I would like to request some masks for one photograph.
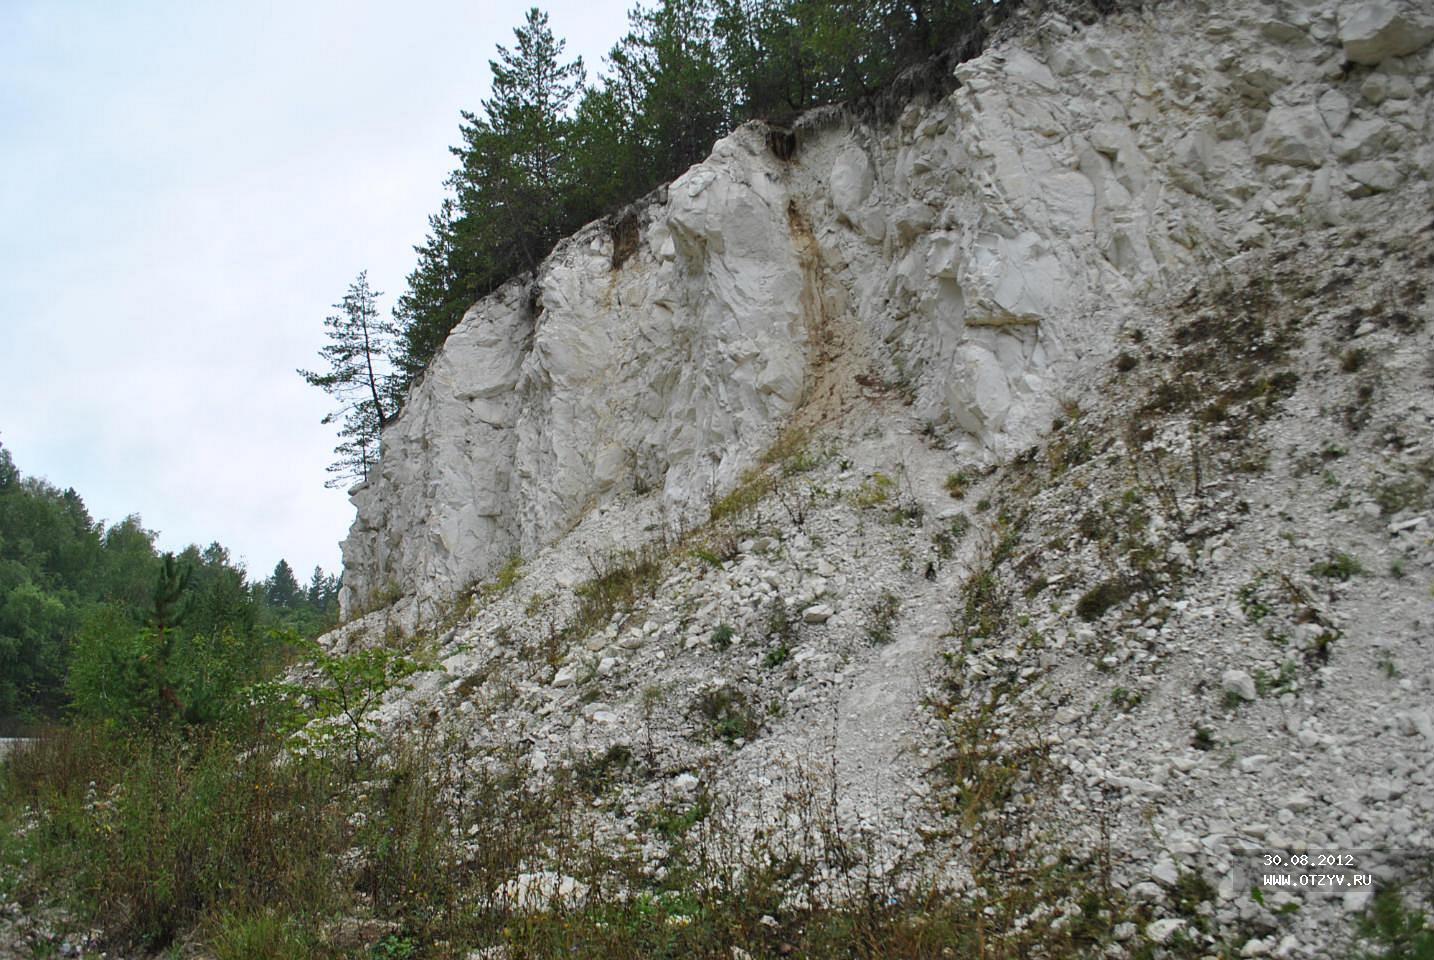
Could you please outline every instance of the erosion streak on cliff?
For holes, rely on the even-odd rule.
[[[793,424],[802,430],[826,423],[836,423],[857,395],[857,379],[866,351],[857,347],[860,330],[849,313],[845,290],[833,282],[823,260],[822,250],[796,200],[791,199],[787,210],[790,235],[802,272],[802,310],[809,347],[801,403],[793,418]]]

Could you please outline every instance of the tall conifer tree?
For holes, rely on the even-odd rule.
[[[309,384],[320,387],[343,404],[341,408],[323,418],[323,424],[340,422],[339,443],[334,449],[339,458],[328,468],[332,475],[327,486],[339,486],[352,479],[364,480],[378,458],[380,433],[395,413],[395,379],[387,367],[397,329],[392,320],[382,318],[376,303],[381,294],[369,287],[365,271],[359,274],[335,309],[341,311],[325,320],[330,342],[320,349],[320,356],[330,364],[327,372],[297,371]]]

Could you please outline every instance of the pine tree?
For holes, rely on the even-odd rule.
[[[395,392],[400,395],[416,380],[476,296],[470,296],[462,280],[472,272],[471,268],[460,274],[455,238],[456,205],[453,197],[445,197],[438,213],[429,218],[430,232],[424,243],[414,248],[419,263],[407,278],[408,289],[398,300],[393,311],[394,321],[400,332],[395,342],[391,360],[396,373]]]
[[[177,694],[172,662],[178,638],[176,631],[189,612],[185,594],[191,575],[191,568],[180,564],[174,553],[162,554],[160,568],[154,591],[147,648],[143,657],[155,694],[154,704],[160,719],[168,716],[171,709],[176,716],[184,714],[184,705]]]
[[[307,600],[311,607],[319,613],[327,613],[331,602],[336,597],[337,591],[336,578],[326,575],[321,566],[315,565],[307,590]]]
[[[644,190],[679,174],[683,169],[703,158],[731,124],[727,92],[708,0],[665,0],[653,9],[634,8],[629,15],[631,30],[607,58],[617,77],[614,85],[632,97],[632,122],[646,162]]]
[[[298,370],[305,381],[326,391],[343,405],[340,409],[324,417],[323,424],[340,423],[340,442],[334,449],[339,458],[327,468],[332,475],[327,486],[340,486],[351,479],[364,480],[378,458],[381,431],[394,416],[396,381],[389,369],[389,357],[393,355],[396,330],[393,321],[381,318],[376,301],[382,294],[369,288],[365,272],[361,272],[336,307],[340,312],[325,319],[329,341],[320,351],[320,356],[330,364],[327,373]]]
[[[285,559],[280,558],[266,586],[268,604],[281,608],[292,608],[297,600],[302,594],[292,569]]]
[[[485,118],[464,111],[462,167],[459,178],[459,201],[465,215],[491,225],[478,240],[486,242],[503,274],[534,269],[567,225],[563,203],[572,182],[570,166],[565,162],[570,110],[583,88],[585,73],[581,58],[565,64],[560,62],[566,43],[553,35],[546,14],[535,7],[529,10],[524,25],[515,29],[515,47],[498,46],[498,59],[489,62],[493,77],[491,98],[482,102]]]

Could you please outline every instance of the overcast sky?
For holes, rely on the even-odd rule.
[[[353,512],[344,492],[324,488],[335,435],[318,421],[332,408],[326,395],[302,382],[294,368],[316,368],[323,321],[361,268],[391,307],[442,195],[462,109],[480,109],[496,43],[509,45],[529,3],[496,0],[394,3],[377,0],[170,0],[163,2],[0,0],[0,439],[23,473],[79,490],[94,517],[112,522],[138,512],[165,550],[218,540],[246,562],[255,579],[267,575],[282,555],[305,579],[316,563],[333,572]],[[603,54],[625,29],[626,0],[562,0],[545,5],[554,30],[595,75]]]

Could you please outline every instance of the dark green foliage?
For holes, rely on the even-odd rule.
[[[1076,605],[1076,612],[1084,621],[1091,622],[1097,620],[1109,610],[1128,599],[1134,592],[1134,585],[1125,578],[1115,577],[1103,581],[1082,595]]]
[[[1357,954],[1364,960],[1434,960],[1434,928],[1425,914],[1416,907],[1408,905],[1397,888],[1387,887],[1376,895],[1367,913],[1359,919],[1357,926],[1359,934],[1377,948],[1373,952],[1367,951]]]
[[[395,325],[400,331],[394,347],[393,362],[397,376],[395,391],[398,396],[416,380],[468,307],[483,292],[474,279],[480,273],[457,242],[456,203],[451,196],[442,201],[439,212],[429,218],[430,232],[424,243],[414,248],[419,261],[407,279],[408,289],[398,299],[393,311]]]
[[[630,16],[631,31],[611,52],[608,60],[615,74],[607,84],[625,103],[628,128],[626,138],[639,162],[636,175],[625,184],[626,200],[671,177],[704,157],[714,141],[726,132],[731,123],[730,95],[724,76],[722,53],[707,0],[669,0],[654,8],[635,7]]]
[[[269,604],[274,607],[287,609],[293,607],[302,595],[292,569],[286,561],[281,558],[275,568],[266,588],[266,592]]]
[[[151,621],[154,628],[162,632],[180,625],[187,614],[186,596],[185,591],[189,584],[192,569],[181,565],[173,553],[166,553],[161,556],[159,573],[153,595]]]

